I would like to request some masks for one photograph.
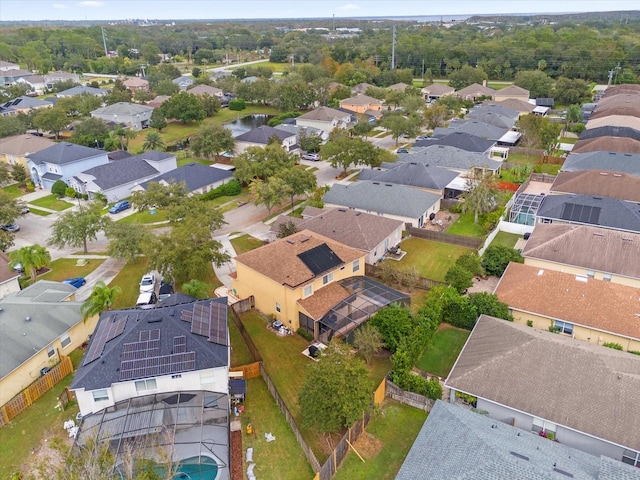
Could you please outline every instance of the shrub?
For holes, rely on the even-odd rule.
[[[614,349],[622,351],[623,349],[622,345],[612,342],[607,342],[603,343],[603,346]]]
[[[501,245],[491,245],[486,250],[482,258],[481,263],[487,274],[501,277],[508,265],[511,261],[519,263],[523,263],[523,259],[519,252],[512,248]]]
[[[64,181],[60,180],[58,180],[52,185],[51,190],[52,194],[56,195],[59,197],[65,196],[67,185]]]
[[[415,328],[416,322],[410,309],[398,306],[392,305],[388,307],[380,310],[370,319],[369,324],[377,328],[381,335],[385,345],[391,352],[395,352],[404,338],[410,337]]]
[[[68,187],[65,189],[64,196],[65,196],[69,198],[76,198],[77,194],[77,192],[72,187]]]
[[[229,110],[238,111],[244,110],[246,108],[246,104],[245,100],[241,98],[236,98],[238,99],[230,100],[228,106]]]
[[[298,328],[297,333],[306,340],[310,342],[313,341],[313,335],[309,332],[306,330],[302,328]]]
[[[433,400],[442,399],[443,390],[437,378],[427,379],[419,375],[414,374],[408,371],[405,371],[398,373],[394,371],[390,375],[391,380],[404,390],[416,393],[424,396]]]
[[[479,276],[485,273],[482,267],[480,258],[476,252],[466,252],[459,257],[456,261],[455,264],[469,271],[475,276]]]
[[[85,193],[86,194],[81,194],[81,198],[85,200],[88,200],[89,199],[89,195]]]
[[[527,324],[528,327],[533,327],[533,321],[531,320],[527,320],[526,324]]]
[[[459,265],[454,264],[447,272],[445,276],[445,281],[453,287],[460,293],[464,292],[465,290],[473,285],[473,273]]]
[[[25,188],[28,193],[31,193],[35,191],[35,185],[33,184],[34,183],[30,181],[26,183]]]
[[[513,322],[513,318],[509,311],[508,305],[498,300],[497,295],[484,292],[479,292],[477,293],[473,293],[468,296],[468,301],[476,310],[478,316],[483,314],[499,318]]]
[[[640,355],[640,351],[638,351],[628,350],[628,354],[629,353],[636,355]]]
[[[585,124],[581,123],[576,123],[571,129],[572,132],[578,134],[578,135],[582,133],[586,128]]]
[[[460,202],[458,202],[454,204],[449,208],[449,212],[458,214],[462,212],[462,203]]]
[[[241,185],[239,181],[234,179],[208,192],[201,195],[200,199],[205,201],[208,200],[213,200],[220,197],[225,196],[235,196],[240,194],[242,189]]]
[[[442,320],[454,326],[468,330],[472,330],[478,318],[478,313],[476,308],[467,298],[459,296],[457,297],[451,296],[444,301],[442,307]]]

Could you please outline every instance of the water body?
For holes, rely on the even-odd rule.
[[[238,118],[232,122],[225,124],[224,126],[231,131],[234,138],[256,128],[267,124],[272,115],[262,114],[254,114],[239,118]]]

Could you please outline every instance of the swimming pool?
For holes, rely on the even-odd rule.
[[[204,455],[200,457],[192,457],[184,459],[177,465],[175,479],[196,480],[215,480],[218,475],[218,465],[215,459]]]

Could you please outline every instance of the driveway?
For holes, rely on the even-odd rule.
[[[76,292],[76,300],[81,301],[85,301],[90,295],[94,285],[100,280],[108,285],[126,264],[126,260],[117,259],[109,256],[99,267],[85,277],[86,281],[85,285],[79,288]]]

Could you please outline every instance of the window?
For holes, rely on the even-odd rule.
[[[610,282],[612,278],[612,275],[610,274],[603,274],[603,281],[605,281]]]
[[[96,390],[92,392],[94,402],[104,401],[109,400],[109,397],[108,392],[105,388],[100,390]]]
[[[534,416],[533,421],[532,431],[538,433],[542,432],[547,433],[551,432],[555,433],[557,429],[557,425],[542,419],[536,418]]]
[[[213,370],[209,369],[210,370],[202,371],[200,373],[200,383],[201,385],[205,385],[215,383],[215,374]]]
[[[625,450],[627,449],[623,450],[622,462],[636,467],[640,467],[640,453],[630,450]]]
[[[559,329],[557,330],[561,333],[564,333],[570,335],[574,334],[573,333],[573,324],[556,320],[555,322],[554,320],[554,326]]]
[[[546,224],[550,224],[552,223],[552,219],[544,219],[543,218],[542,223]]]
[[[595,271],[589,270],[587,272],[587,277],[592,278],[596,277],[595,276]]]
[[[67,332],[60,337],[62,347],[64,348],[68,346],[71,342],[71,339],[69,334]]]
[[[50,346],[47,351],[47,354],[49,358],[53,356],[55,353],[55,348],[52,346]]]
[[[303,294],[303,298],[305,298],[312,295],[313,293],[313,286],[311,285],[307,285],[309,286],[304,287]]]
[[[360,264],[359,260],[357,260],[352,263],[352,269],[353,273],[354,273],[360,270]]]
[[[281,311],[281,306],[278,302],[277,304],[276,302],[275,307],[276,312],[280,313]]]
[[[145,380],[140,380],[135,382],[136,392],[140,392],[148,390],[152,390],[157,389],[157,384],[156,379],[143,379]]]
[[[333,279],[333,272],[332,272],[328,274],[324,276],[323,275],[322,282],[323,280],[323,285],[325,285],[332,281]]]

